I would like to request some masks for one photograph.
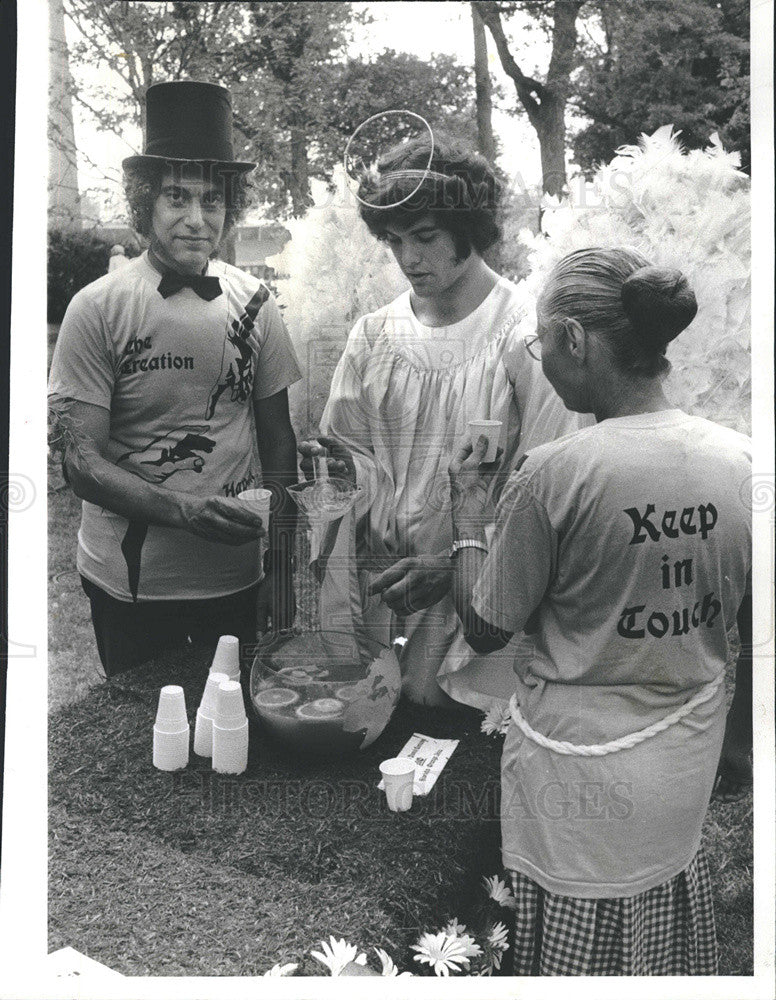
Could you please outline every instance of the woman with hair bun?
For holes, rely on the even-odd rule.
[[[488,162],[477,153],[436,136],[433,150],[425,139],[406,142],[388,150],[362,182],[359,193],[361,216],[372,234],[389,246],[410,287],[393,302],[356,322],[334,375],[321,426],[331,475],[351,475],[363,489],[355,554],[363,589],[376,597],[363,611],[363,621],[376,637],[388,642],[393,634],[407,638],[401,657],[404,695],[414,702],[442,706],[458,702],[484,709],[509,697],[514,686],[513,650],[496,657],[480,658],[464,641],[450,595],[453,541],[447,468],[459,444],[467,438],[469,420],[496,420],[502,423],[499,443],[505,468],[513,468],[524,449],[578,428],[578,418],[563,407],[535,361],[525,351],[517,331],[525,316],[526,295],[487,264],[482,255],[498,240],[500,184]],[[323,586],[320,617],[334,628],[335,616],[362,614],[361,595],[340,595],[335,586]],[[305,474],[311,472],[311,455],[324,449],[309,441],[301,445]]]
[[[453,594],[467,641],[479,652],[498,650],[516,633],[531,632],[532,647],[521,659],[502,760],[502,851],[516,897],[515,973],[527,975],[712,975],[718,968],[710,879],[701,845],[701,829],[719,765],[730,781],[731,765],[751,743],[751,524],[743,490],[751,475],[751,446],[745,436],[672,407],[663,391],[667,346],[694,318],[698,305],[681,272],[653,266],[636,250],[589,248],[565,256],[551,272],[538,301],[536,335],[525,341],[566,406],[574,412],[595,414],[596,424],[533,449],[509,477],[498,506],[495,535],[488,555],[470,546],[458,554]],[[482,447],[462,449],[450,467],[456,536],[482,541]],[[726,724],[724,673],[730,654],[727,632],[737,620],[742,644],[734,700]]]

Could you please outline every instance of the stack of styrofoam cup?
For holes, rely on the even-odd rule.
[[[203,757],[212,757],[213,749],[213,722],[215,715],[218,689],[220,684],[229,680],[228,674],[218,672],[209,672],[206,684],[196,718],[194,740],[194,753]]]
[[[177,685],[169,685],[161,688],[153,735],[153,763],[156,768],[166,771],[175,771],[186,767],[189,759],[189,743],[190,729],[187,717],[183,688]]]
[[[238,681],[226,680],[219,685],[216,697],[216,711],[212,727],[213,739],[213,769],[218,773],[239,774],[247,769],[248,741],[248,725],[241,685]]]
[[[225,673],[230,680],[239,680],[240,674],[239,640],[235,635],[224,635],[220,637],[210,669],[210,673]]]

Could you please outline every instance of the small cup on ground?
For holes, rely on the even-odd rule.
[[[213,726],[213,741],[212,765],[215,772],[225,774],[242,774],[247,768],[249,740],[249,727],[247,719],[237,728],[222,728],[214,721]]]
[[[468,424],[469,431],[472,445],[476,445],[478,439],[482,434],[488,439],[488,447],[485,455],[483,459],[483,463],[491,463],[495,461],[503,422],[499,420],[470,420]]]
[[[239,639],[232,635],[222,635],[219,640],[210,669],[210,673],[225,673],[230,680],[238,680],[240,676],[240,662]]]
[[[413,787],[415,772],[415,764],[412,759],[404,757],[399,757],[385,760],[379,765],[385,787],[386,798],[389,809],[396,812],[406,811],[411,808],[413,797]]]

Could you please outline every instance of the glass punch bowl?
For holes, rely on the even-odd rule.
[[[373,743],[386,727],[398,702],[401,689],[401,678],[396,646],[388,647],[361,632],[320,631],[299,633],[283,633],[269,636],[260,643],[250,673],[250,696],[253,708],[264,730],[290,750],[307,755],[339,755],[364,749]]]

